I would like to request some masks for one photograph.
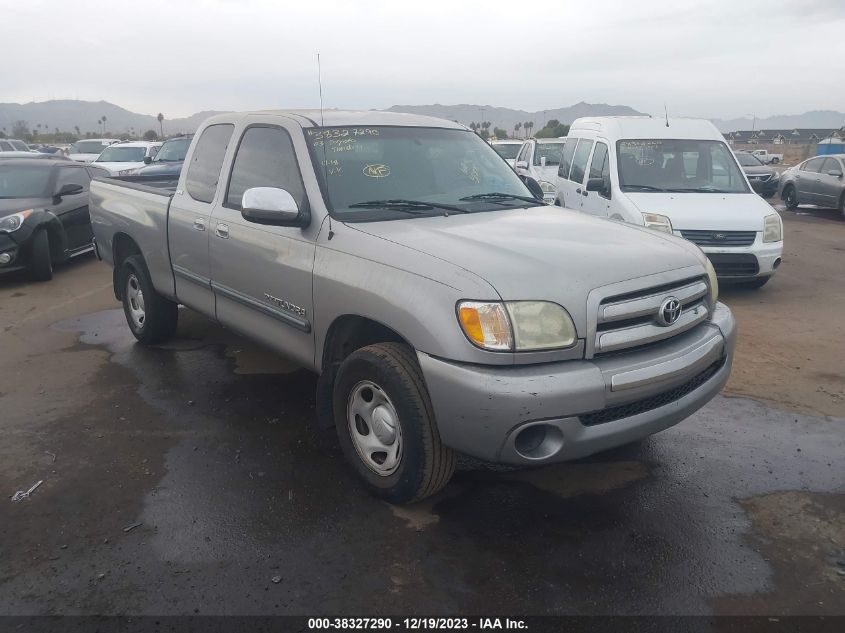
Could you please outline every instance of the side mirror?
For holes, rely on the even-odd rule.
[[[84,192],[84,188],[82,185],[69,183],[62,186],[54,195],[55,198],[61,198],[65,196],[74,195]]]
[[[145,156],[143,160],[143,162],[147,165],[151,164],[152,160],[152,157],[150,156]]]
[[[544,194],[542,189],[537,181],[532,178],[524,178],[524,182],[530,191],[533,197],[539,201],[537,202],[544,202]]]
[[[600,178],[589,178],[587,182],[586,189],[588,191],[593,191],[602,193],[606,192],[606,187],[604,179]]]
[[[248,221],[260,224],[284,226],[305,226],[310,218],[306,208],[302,213],[292,195],[284,189],[272,187],[255,187],[246,190],[242,196],[241,215]]]
[[[844,175],[843,174],[840,170],[833,169],[835,170],[828,170],[827,174],[834,177],[840,178]]]
[[[521,160],[516,162],[515,166],[516,168],[527,169],[528,165],[527,161]]]

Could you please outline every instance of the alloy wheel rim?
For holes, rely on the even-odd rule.
[[[356,384],[350,392],[347,409],[348,429],[353,445],[362,461],[368,468],[380,476],[386,477],[394,473],[401,464],[403,449],[401,425],[395,407],[383,389],[373,382],[366,380]]]
[[[145,323],[145,308],[143,292],[138,279],[135,274],[130,274],[127,280],[126,289],[126,294],[128,302],[128,310],[133,323],[138,329],[142,328]]]

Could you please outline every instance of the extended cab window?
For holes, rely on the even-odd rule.
[[[209,203],[213,201],[219,179],[226,150],[234,128],[233,124],[219,124],[207,127],[203,132],[194,151],[186,177],[186,189],[192,198],[199,201]]]
[[[578,144],[577,148],[574,155],[569,179],[574,182],[578,183],[582,183],[587,169],[587,164],[594,141],[581,139]]]
[[[305,201],[304,187],[290,136],[285,130],[279,128],[256,126],[247,129],[238,147],[233,166],[225,205],[240,210],[243,194],[247,189],[255,187],[272,187],[284,189],[290,193],[301,209]]]

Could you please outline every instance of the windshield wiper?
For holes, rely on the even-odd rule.
[[[359,208],[388,208],[411,213],[415,210],[423,210],[436,208],[459,213],[467,213],[467,211],[456,206],[437,203],[403,199],[386,199],[361,202],[348,205],[348,208],[354,209]]]
[[[623,190],[628,189],[632,189],[644,191],[648,191],[663,192],[667,190],[661,188],[649,185],[635,184],[625,184],[620,186]]]
[[[497,192],[491,192],[489,193],[477,194],[460,198],[460,201],[471,201],[475,200],[486,201],[494,201],[517,200],[528,202],[539,205],[543,204],[542,201],[529,197]]]
[[[691,188],[674,188],[668,189],[665,191],[674,192],[692,192],[715,193],[728,193],[728,191],[722,189],[706,186],[701,187]]]

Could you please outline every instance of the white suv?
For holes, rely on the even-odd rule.
[[[695,243],[708,255],[720,279],[742,282],[759,288],[770,279],[781,262],[783,246],[783,230],[781,218],[772,207],[755,193],[720,132],[709,121],[694,119],[668,119],[645,117],[595,117],[578,119],[571,126],[558,171],[556,204],[593,215],[637,224],[683,237]]]
[[[555,180],[561,156],[564,146],[565,138],[543,139],[532,138],[525,141],[516,158],[515,170],[524,180],[533,179],[542,189],[544,202],[550,204],[556,200],[556,191]]]

